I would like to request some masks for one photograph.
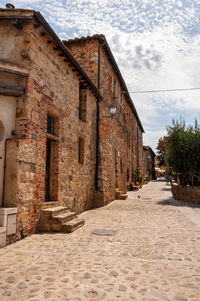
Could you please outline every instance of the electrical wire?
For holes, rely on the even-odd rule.
[[[167,92],[172,92],[177,91],[175,92],[183,91],[187,91],[200,90],[200,88],[185,88],[181,89],[171,89],[155,90],[139,91],[127,91],[131,94],[147,93],[152,93]],[[124,93],[126,93],[125,91]]]

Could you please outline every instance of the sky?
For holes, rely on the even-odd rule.
[[[152,93],[132,93],[130,92],[195,88],[200,88],[200,0],[97,0],[60,0],[56,1],[48,0],[15,0],[11,2],[17,8],[33,9],[41,12],[50,25],[61,39],[66,39],[96,34],[104,34],[108,42],[125,81],[145,131],[143,139],[145,145],[149,145],[155,150],[159,138],[166,135],[166,126],[171,124],[172,119],[184,118],[187,124],[193,124],[195,117],[200,124],[200,90]],[[0,0],[0,7],[4,8],[7,1]]]

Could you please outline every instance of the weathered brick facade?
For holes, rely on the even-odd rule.
[[[17,238],[19,238],[22,229],[25,236],[34,232],[38,229],[41,208],[45,200],[45,183],[47,158],[47,141],[51,149],[49,178],[49,200],[58,202],[69,207],[78,212],[85,210],[92,207],[95,180],[96,148],[96,118],[97,98],[90,89],[85,87],[82,92],[86,101],[86,117],[84,122],[79,117],[79,86],[80,78],[78,70],[69,62],[65,62],[61,51],[53,44],[52,40],[42,28],[33,24],[37,24],[33,17],[33,12],[16,10],[11,13],[19,14],[25,17],[30,16],[30,20],[25,21],[22,29],[16,28],[9,19],[1,20],[0,33],[3,40],[9,44],[5,51],[2,43],[0,51],[1,66],[5,65],[9,71],[26,69],[28,76],[26,91],[25,95],[15,97],[16,103],[15,133],[11,140],[7,140],[7,165],[5,189],[4,206],[16,206],[18,210],[17,223],[18,227]],[[78,162],[78,150],[80,137],[84,143],[84,164]],[[55,133],[47,132],[47,120],[48,116],[54,121]],[[10,96],[3,96],[7,102],[13,101]],[[1,11],[0,14],[7,15],[11,11]]]
[[[104,98],[100,106],[100,150],[99,157],[100,165],[98,177],[98,189],[103,193],[104,204],[114,199],[116,190],[121,190],[125,194],[127,190],[127,182],[133,181],[133,175],[136,168],[142,168],[143,143],[142,138],[143,128],[131,99],[126,86],[107,42],[103,35],[93,35],[95,36],[65,41],[63,42],[70,50],[73,55],[96,85],[98,86]],[[109,118],[109,106],[114,103],[117,107],[117,112],[115,116]]]
[[[54,201],[75,211],[80,212],[96,206],[105,204],[115,199],[116,189],[126,194],[127,188],[127,181],[131,181],[132,173],[136,167],[141,167],[142,157],[142,127],[134,107],[130,102],[127,90],[119,71],[115,71],[114,58],[109,58],[110,53],[106,53],[109,46],[103,47],[100,38],[88,39],[77,43],[67,44],[72,53],[66,48],[40,14],[30,10],[0,10],[0,34],[1,38],[0,53],[0,104],[12,103],[17,113],[12,118],[12,130],[7,133],[0,142],[4,161],[6,165],[5,174],[0,170],[0,187],[3,191],[0,205],[4,207],[17,207],[17,233],[7,238],[10,242],[35,232],[39,229],[39,225],[41,210],[45,203]],[[117,104],[117,114],[111,118],[109,114],[109,106],[113,103]],[[6,111],[1,115],[6,117]]]

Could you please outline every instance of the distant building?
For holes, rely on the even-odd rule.
[[[60,206],[66,207],[78,213],[88,209],[107,204],[117,197],[126,198],[127,184],[135,168],[142,167],[142,138],[143,128],[129,94],[125,83],[104,36],[96,36],[63,43],[38,11],[17,9],[0,9],[0,33],[1,37],[0,52],[0,227],[0,245],[10,243],[39,230],[41,226],[41,214],[44,208]],[[111,116],[111,105],[116,106],[116,114]],[[48,226],[44,229],[55,230],[60,228]]]
[[[159,164],[160,162],[157,156],[155,156],[155,171],[157,179],[159,177],[165,177],[167,174],[166,166],[160,166]]]
[[[156,178],[155,171],[155,154],[151,148],[150,146],[143,146],[143,179],[149,181],[154,180]]]

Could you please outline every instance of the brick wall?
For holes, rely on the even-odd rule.
[[[99,75],[100,87],[100,91],[104,97],[104,99],[101,103],[100,112],[100,157],[99,180],[99,190],[103,192],[105,204],[115,198],[115,193],[116,189],[125,193],[127,189],[127,181],[131,181],[131,177],[134,171],[138,167],[142,167],[142,156],[143,152],[142,131],[138,124],[135,116],[125,97],[118,78],[102,46],[100,48],[100,71]],[[98,53],[99,43],[98,39],[83,39],[66,45],[97,86],[98,82]],[[117,114],[113,117],[109,119],[109,106],[113,103],[117,104]]]
[[[16,132],[14,137],[17,142],[17,165],[16,170],[17,178],[16,199],[12,203],[18,207],[17,228],[17,240],[22,234],[29,235],[38,229],[41,208],[45,201],[45,190],[47,138],[51,145],[50,168],[50,195],[51,201],[56,201],[78,212],[85,210],[93,206],[93,198],[95,178],[96,130],[96,98],[88,88],[85,92],[86,104],[86,121],[79,120],[79,78],[69,65],[64,60],[53,48],[41,34],[41,29],[34,27],[33,21],[24,23],[23,29],[18,29],[12,26],[10,21],[2,21],[0,31],[3,42],[0,47],[0,59],[5,60],[15,65],[22,66],[28,70],[29,74],[26,93],[25,97],[17,97],[16,120]],[[79,136],[84,140],[84,164],[78,163],[78,146]],[[47,114],[55,120],[56,134],[52,135],[47,133]],[[4,45],[4,40],[7,46],[6,52]]]

